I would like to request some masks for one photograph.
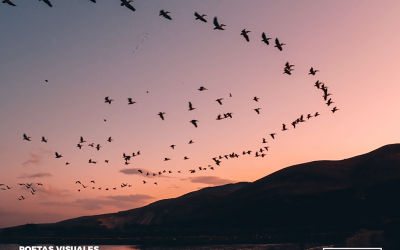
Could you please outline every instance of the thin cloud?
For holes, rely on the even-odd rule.
[[[221,177],[211,176],[201,176],[199,177],[193,177],[189,178],[190,181],[194,183],[199,183],[213,185],[220,185],[232,183],[236,183],[238,181],[226,179],[219,178]]]
[[[27,174],[23,174],[18,177],[19,178],[36,178],[47,177],[51,177],[53,176],[49,173],[39,173],[35,174],[30,174],[32,175]]]
[[[40,148],[36,150],[38,152],[29,152],[30,158],[29,160],[28,160],[21,164],[24,165],[34,164],[36,165],[40,163],[41,163],[42,160],[44,155],[47,154],[52,154],[52,151],[43,149],[44,148]]]
[[[70,191],[68,190],[62,190],[52,186],[52,185],[47,184],[43,184],[43,186],[37,186],[36,189],[37,192],[41,192],[46,194],[49,195],[54,196],[65,197],[70,196]]]
[[[70,202],[40,202],[39,204],[47,206],[75,207],[81,208],[85,210],[97,210],[102,209],[103,206],[113,206],[120,209],[130,209],[138,207],[145,205],[151,200],[155,199],[154,197],[147,195],[142,195],[138,194],[136,195],[114,196],[109,196],[98,199],[78,199],[74,201]]]
[[[142,202],[149,199],[154,199],[156,198],[148,195],[141,194],[137,194],[133,195],[131,194],[130,195],[126,195],[110,196],[103,197],[105,198],[117,201],[134,202]]]

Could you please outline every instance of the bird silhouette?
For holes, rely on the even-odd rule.
[[[307,115],[307,119],[309,119],[313,116],[310,114],[309,114]]]
[[[216,100],[221,106],[222,104],[222,102],[221,101],[225,98],[220,98]]]
[[[190,144],[194,143],[193,140],[190,140],[188,144]]]
[[[164,114],[167,114],[164,112],[159,112],[158,114],[163,121],[164,119]]]
[[[109,142],[113,141],[113,140],[110,136],[107,141]]]
[[[337,109],[337,107],[335,107],[331,110],[332,112],[333,113],[334,113],[340,109]]]
[[[197,120],[192,120],[190,121],[197,129],[197,122],[200,122]]]
[[[264,137],[262,143],[267,143],[266,139]]]
[[[196,109],[195,108],[194,109],[191,102],[189,102],[189,111]]]
[[[314,116],[315,117],[319,116],[320,115],[317,111]]]
[[[162,10],[160,10],[159,15],[160,16],[162,16],[166,18],[167,19],[172,20],[172,19],[168,14],[169,12],[170,14],[170,12]]]
[[[78,146],[80,150],[82,146],[81,144],[77,144],[77,148]]]
[[[143,184],[146,184],[146,181],[143,180]]]
[[[49,0],[43,0],[43,2],[45,2],[48,6],[53,7]],[[42,0],[38,0],[40,1]]]
[[[101,147],[100,144],[97,144],[96,149],[99,151]]]
[[[259,99],[261,99],[255,96],[253,99],[253,101],[254,99],[257,103]]]
[[[62,156],[62,155],[57,153],[56,151],[55,153],[56,157],[54,158],[61,158]]]
[[[172,145],[170,146],[173,150],[176,145]]]
[[[80,143],[86,142],[81,135],[80,139]]]
[[[216,120],[220,120],[225,119],[221,117],[221,114],[219,114],[217,118],[216,119]]]
[[[72,164],[68,162],[67,161],[65,165],[67,165]]]
[[[283,126],[282,131],[289,130],[287,129],[285,124],[281,125]]]
[[[327,104],[326,102],[327,106],[329,106],[333,103],[335,103],[331,101],[331,97],[327,102]]]
[[[279,41],[277,37],[275,40],[275,46],[273,47],[277,47],[281,52],[282,50],[282,46],[287,44],[281,43]]]
[[[170,158],[165,158],[164,161],[172,160]]]
[[[262,40],[261,41],[267,44],[268,45],[269,45],[269,41],[267,41],[273,38],[267,38],[265,34],[265,32],[263,32],[262,35]]]
[[[274,140],[274,136],[277,134],[275,133],[271,133],[270,135]]]
[[[132,101],[132,98],[128,98],[128,105],[130,105],[135,103],[137,102]]]
[[[115,100],[112,99],[109,99],[109,96],[105,97],[105,103],[107,103],[112,104],[110,103]]]
[[[317,81],[314,86],[318,88],[319,89],[321,84],[324,84],[318,80]]]
[[[184,160],[190,159],[186,156],[185,155]]]
[[[137,10],[131,5],[130,4],[131,1],[121,0],[121,4],[119,5],[124,6],[133,11]]]
[[[32,137],[28,137],[24,132],[23,136],[23,140],[31,141],[30,138]]]
[[[247,31],[244,29],[242,30],[240,35],[241,35],[245,38],[247,42],[249,42],[249,38],[247,34],[248,33],[252,31]]]
[[[309,76],[311,74],[312,75],[316,75],[314,74],[320,70],[314,70],[312,66],[309,73]]]
[[[46,137],[42,136],[42,142],[43,142],[47,143],[47,139],[44,138]]]
[[[208,90],[204,87],[202,86],[197,90],[201,91]]]
[[[194,14],[196,17],[195,21],[196,20],[200,20],[204,22],[208,22],[206,21],[208,20],[204,19],[204,16],[207,16],[205,14],[201,15],[199,15],[196,11]]]
[[[227,26],[224,24],[219,24],[217,18],[218,17],[214,17],[214,19],[213,23],[215,27],[214,26],[214,30],[224,30],[223,26]]]
[[[16,5],[9,0],[3,0],[2,3],[6,3],[12,6],[18,6]]]
[[[284,73],[282,74],[286,74],[291,75],[292,73],[291,74],[291,69],[285,68],[284,69]],[[292,70],[293,70],[293,69],[292,68]]]

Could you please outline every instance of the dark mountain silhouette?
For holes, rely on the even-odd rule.
[[[248,235],[263,234],[274,235],[278,234],[293,235],[318,233],[351,232],[364,228],[371,230],[389,229],[391,233],[399,228],[400,214],[400,143],[384,146],[369,153],[347,159],[335,161],[318,161],[300,164],[285,168],[251,183],[239,183],[201,189],[173,199],[161,200],[140,208],[104,215],[82,217],[51,224],[37,225],[35,233],[43,235],[50,231],[55,235],[81,237],[90,233],[91,237],[115,236],[122,237],[142,237],[196,235]],[[9,228],[6,233],[11,234],[14,229],[17,233],[17,228]]]

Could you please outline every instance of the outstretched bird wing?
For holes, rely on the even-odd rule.
[[[18,6],[16,5],[9,0],[5,0],[7,1],[3,1],[3,3],[6,3],[12,6]]]
[[[53,7],[49,0],[43,0],[48,6]]]
[[[121,0],[121,1],[123,4],[125,6],[129,9],[133,11],[137,10],[125,0]]]
[[[220,26],[217,20],[217,17],[214,17],[213,24],[217,27],[219,27]]]

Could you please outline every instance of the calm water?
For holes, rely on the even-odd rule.
[[[174,249],[181,250],[216,250],[220,249],[233,250],[300,250],[299,246],[294,244],[236,244],[232,245],[219,245],[197,246],[192,246],[168,247],[159,247],[161,246],[153,247],[145,247],[137,245],[98,245],[100,250],[165,250],[170,250]],[[19,250],[19,244],[0,244],[0,250]],[[324,246],[310,246],[306,246],[306,249],[311,250],[322,250]],[[54,246],[54,245],[45,244],[47,245],[42,246]],[[56,250],[55,246],[54,250]]]

